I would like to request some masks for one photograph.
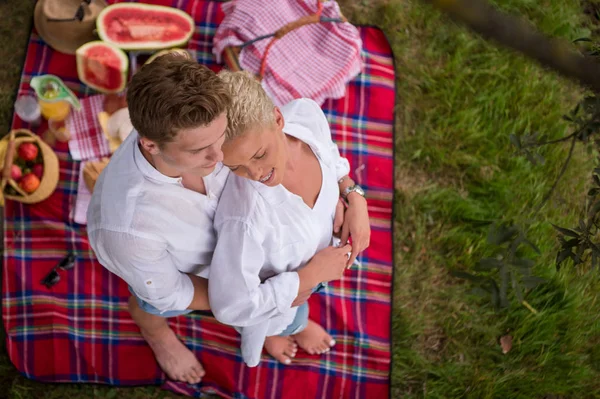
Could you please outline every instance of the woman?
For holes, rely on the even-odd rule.
[[[332,246],[333,220],[340,193],[350,205],[345,218],[350,218],[354,251],[367,247],[370,233],[366,202],[361,189],[348,177],[349,165],[332,141],[328,124],[322,110],[314,101],[306,99],[295,100],[280,109],[274,106],[258,82],[250,74],[223,72],[219,75],[229,86],[234,98],[228,113],[228,126],[223,147],[224,163],[234,174],[230,175],[218,206],[214,224],[218,235],[218,240],[211,265],[209,288],[211,308],[219,321],[236,327],[242,334],[242,354],[246,363],[251,366],[258,364],[263,345],[272,356],[288,365],[296,353],[296,344],[311,354],[326,353],[335,343],[331,336],[318,324],[308,319],[308,307],[306,303],[296,306],[323,283],[340,278],[346,267],[350,266],[356,255],[348,244]],[[347,240],[347,233],[343,232],[341,238]]]

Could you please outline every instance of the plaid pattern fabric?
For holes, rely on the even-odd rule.
[[[326,98],[338,99],[344,95],[347,83],[361,72],[362,65],[361,54],[361,39],[356,27],[348,23],[321,22],[317,24],[306,25],[292,31],[275,41],[266,58],[266,67],[262,84],[276,104],[281,106],[294,99],[304,97],[311,98],[321,105]],[[274,33],[286,24],[315,13],[321,0],[281,0],[275,1],[253,0],[234,0],[223,5],[226,16],[216,32],[214,42],[215,46],[214,51],[218,62],[225,47],[236,46],[260,36]],[[268,38],[256,42],[243,48],[238,58],[242,68],[258,75],[266,49],[272,38]],[[338,4],[334,1],[322,2],[322,18],[340,19],[341,15]]]
[[[98,113],[103,111],[103,107],[104,95],[94,95],[81,100],[81,110],[77,111],[72,111],[66,121],[66,125],[71,134],[71,138],[68,143],[71,155],[74,160],[88,160],[111,155],[109,144],[104,135],[98,120]]]
[[[232,328],[220,324],[208,314],[198,312],[170,320],[170,325],[205,366],[207,374],[199,386],[167,381],[127,311],[128,288],[124,282],[98,264],[86,238],[85,227],[71,221],[81,164],[70,157],[66,144],[59,144],[56,151],[60,159],[60,181],[56,192],[44,202],[30,206],[8,201],[5,208],[5,247],[2,294],[3,320],[7,333],[7,351],[13,363],[28,378],[51,382],[84,382],[123,385],[160,384],[166,389],[197,397],[209,391],[228,398],[387,398],[389,394],[392,251],[393,147],[394,71],[390,48],[382,32],[375,28],[360,27],[366,71],[348,84],[346,95],[342,99],[326,101],[323,106],[342,154],[350,160],[354,177],[361,181],[367,192],[372,226],[372,245],[360,257],[361,267],[351,269],[341,281],[331,283],[325,292],[311,296],[311,318],[321,323],[338,342],[331,352],[322,356],[312,356],[300,351],[292,365],[285,366],[265,356],[259,367],[247,368],[241,360],[238,336]],[[91,94],[76,78],[75,58],[51,51],[34,32],[30,40],[20,92],[27,92],[31,75],[50,73],[60,76],[81,97]],[[197,29],[190,43],[200,62],[216,70],[220,68],[212,56],[212,41],[215,30],[223,16],[218,3],[194,0],[166,1],[153,1],[178,7],[188,12],[197,22]],[[76,253],[76,265],[72,270],[60,272],[61,281],[49,290],[39,282],[69,250]],[[28,127],[15,117],[13,127]]]

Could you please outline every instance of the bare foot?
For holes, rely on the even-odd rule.
[[[205,374],[204,370],[194,354],[180,341],[172,330],[167,326],[150,334],[141,329],[141,333],[152,349],[159,364],[163,371],[172,379],[194,384],[199,383]]]
[[[297,350],[297,346],[292,338],[287,336],[284,337],[280,336],[272,336],[266,338],[264,346],[268,353],[276,359],[282,363],[286,364],[290,364],[293,357],[295,357]]]
[[[309,320],[306,328],[301,332],[293,336],[300,347],[310,354],[322,354],[328,352],[335,344],[335,342],[331,336],[319,325],[311,320]]]

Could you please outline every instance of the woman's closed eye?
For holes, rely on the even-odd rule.
[[[267,152],[265,152],[267,151],[263,152],[263,154],[258,156],[259,155],[255,156],[255,159],[260,159],[264,158]]]

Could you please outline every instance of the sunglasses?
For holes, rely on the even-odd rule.
[[[82,0],[82,1],[76,12],[75,16],[72,18],[62,18],[64,19],[48,18],[47,21],[50,22],[64,22],[75,21],[77,20],[81,22],[83,20],[84,14],[84,4],[88,6],[91,4],[92,0]]]
[[[55,285],[60,281],[60,277],[59,270],[65,271],[73,268],[75,264],[75,255],[72,253],[70,253],[65,257],[56,265],[53,268],[40,282],[48,288],[50,288]]]

